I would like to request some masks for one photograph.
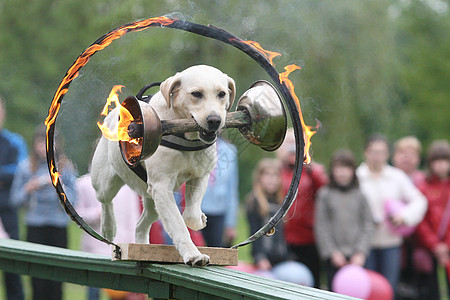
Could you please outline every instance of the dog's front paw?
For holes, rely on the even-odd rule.
[[[197,231],[202,229],[206,226],[207,222],[207,218],[205,214],[203,213],[201,213],[200,217],[195,218],[190,215],[186,213],[184,213],[183,216],[186,226],[193,230]]]
[[[195,267],[205,266],[209,264],[210,258],[208,255],[199,253],[201,254],[197,255],[186,255],[184,258],[184,263],[190,266]]]

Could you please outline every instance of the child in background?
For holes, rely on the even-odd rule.
[[[426,211],[427,203],[425,198],[403,171],[387,164],[390,154],[388,139],[379,133],[369,136],[364,152],[365,160],[356,170],[361,190],[367,199],[376,225],[371,242],[371,250],[366,263],[366,268],[377,272],[384,276],[390,283],[396,293],[402,257],[401,247],[404,235],[398,232],[395,228],[408,227],[413,227],[421,222]],[[394,213],[387,208],[393,203],[404,207]]]
[[[415,186],[417,186],[425,180],[425,173],[418,169],[421,161],[422,146],[420,142],[416,137],[412,136],[408,136],[400,139],[395,142],[394,147],[394,151],[392,156],[392,160],[393,166],[398,168],[405,172],[407,176],[411,179]]]
[[[422,272],[419,282],[419,288],[421,299],[442,299],[445,297],[440,298],[437,273],[437,266],[440,265],[447,268],[447,278],[446,283],[447,287],[447,291],[450,295],[449,280],[450,254],[449,256],[450,243],[450,144],[445,140],[436,141],[430,145],[427,155],[427,166],[429,173],[425,181],[418,187],[428,200],[428,208],[424,220],[421,222],[416,231],[420,246],[422,246],[428,251],[429,265],[432,266],[429,271],[421,270]],[[425,257],[416,258],[416,263],[424,265]]]
[[[370,209],[366,199],[359,188],[358,181],[356,175],[356,163],[353,154],[349,151],[343,150],[335,153],[331,161],[330,168],[330,183],[319,190],[315,211],[315,235],[321,257],[326,261],[328,282],[328,286],[330,290],[333,278],[338,270],[342,267],[348,264],[356,264],[363,267],[369,251],[371,236],[374,230],[374,223]]]
[[[253,187],[246,200],[246,209],[251,233],[255,232],[263,226],[274,214],[278,210],[283,199],[281,184],[281,164],[275,159],[266,158],[259,162],[253,173]],[[289,261],[287,245],[283,233],[283,222],[280,222],[275,228],[275,233],[269,237],[264,236],[254,242],[252,246],[252,254],[256,266],[259,271],[270,274],[269,277],[274,277],[278,279],[302,284],[312,286],[314,282],[311,274],[304,265],[293,261]]]
[[[426,176],[424,172],[419,169],[421,162],[422,146],[420,141],[414,136],[408,136],[398,139],[394,144],[394,149],[392,157],[392,165],[406,173],[406,174],[416,187],[417,187],[424,181]],[[402,248],[402,260],[399,280],[396,291],[397,299],[410,299],[414,297],[414,294],[417,294],[417,273],[413,266],[413,254],[416,243],[414,235],[404,237]]]

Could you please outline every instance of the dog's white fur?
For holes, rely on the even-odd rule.
[[[183,152],[160,146],[152,156],[144,161],[148,179],[146,183],[127,167],[121,155],[118,143],[102,137],[98,144],[91,165],[92,183],[96,191],[97,198],[102,204],[101,233],[105,238],[112,240],[117,232],[112,200],[122,185],[126,184],[143,197],[143,212],[136,226],[135,238],[137,243],[149,243],[149,233],[151,224],[160,218],[164,227],[186,264],[200,266],[207,265],[210,257],[200,253],[191,240],[187,227],[198,231],[206,226],[206,216],[201,210],[201,202],[205,192],[210,174],[216,163],[216,151],[214,145],[203,150]],[[161,84],[160,91],[153,96],[149,104],[142,102],[141,105],[150,105],[154,108],[161,120],[192,118],[203,128],[209,131],[207,120],[209,116],[220,117],[219,129],[224,126],[227,110],[231,106],[235,96],[235,83],[230,77],[213,67],[201,65],[191,67],[167,79]],[[174,199],[173,192],[184,182],[186,182],[185,202],[187,206],[181,216]],[[117,111],[112,111],[104,121],[111,129],[117,122]],[[188,139],[195,139],[199,137],[198,133],[185,134]],[[202,98],[196,92],[201,92]]]

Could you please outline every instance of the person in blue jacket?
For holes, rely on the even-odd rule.
[[[236,233],[236,222],[239,199],[238,186],[239,181],[237,148],[232,144],[227,141],[221,136],[219,136],[216,143],[217,151],[217,164],[210,176],[209,183],[202,202],[202,210],[207,217],[207,225],[202,232],[206,245],[210,247],[221,247],[228,246],[232,243]]]
[[[46,132],[44,126],[39,126],[36,131],[33,138],[32,148],[28,159],[21,162],[14,177],[11,193],[11,203],[17,207],[23,206],[26,210],[27,241],[52,246],[67,248],[67,227],[69,219],[61,205],[56,192],[52,185],[46,161]],[[69,201],[74,205],[76,200],[76,190],[75,186],[76,178],[76,172],[72,164],[65,156],[61,155],[61,149],[58,147],[59,143],[58,135],[56,135],[56,142],[57,148],[55,152],[58,154],[56,160],[60,174],[60,178]],[[38,278],[32,278],[33,299],[62,299],[62,283]]]
[[[20,161],[24,160],[27,156],[27,147],[23,138],[18,134],[3,128],[3,124],[6,116],[6,107],[0,95],[0,217],[6,232],[11,239],[19,239],[19,230],[17,209],[10,205],[10,190],[15,172]],[[16,274],[4,272],[4,280],[6,289],[7,299],[21,300],[24,299],[23,289],[20,276]]]

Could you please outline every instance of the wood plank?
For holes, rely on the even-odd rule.
[[[174,246],[170,245],[147,244],[125,243],[118,243],[122,251],[120,259],[116,259],[114,253],[112,253],[112,260],[131,261],[139,261],[171,263],[183,263],[183,260],[179,253]],[[200,252],[209,256],[210,258],[210,265],[227,266],[238,266],[238,249],[211,247],[198,247]]]

